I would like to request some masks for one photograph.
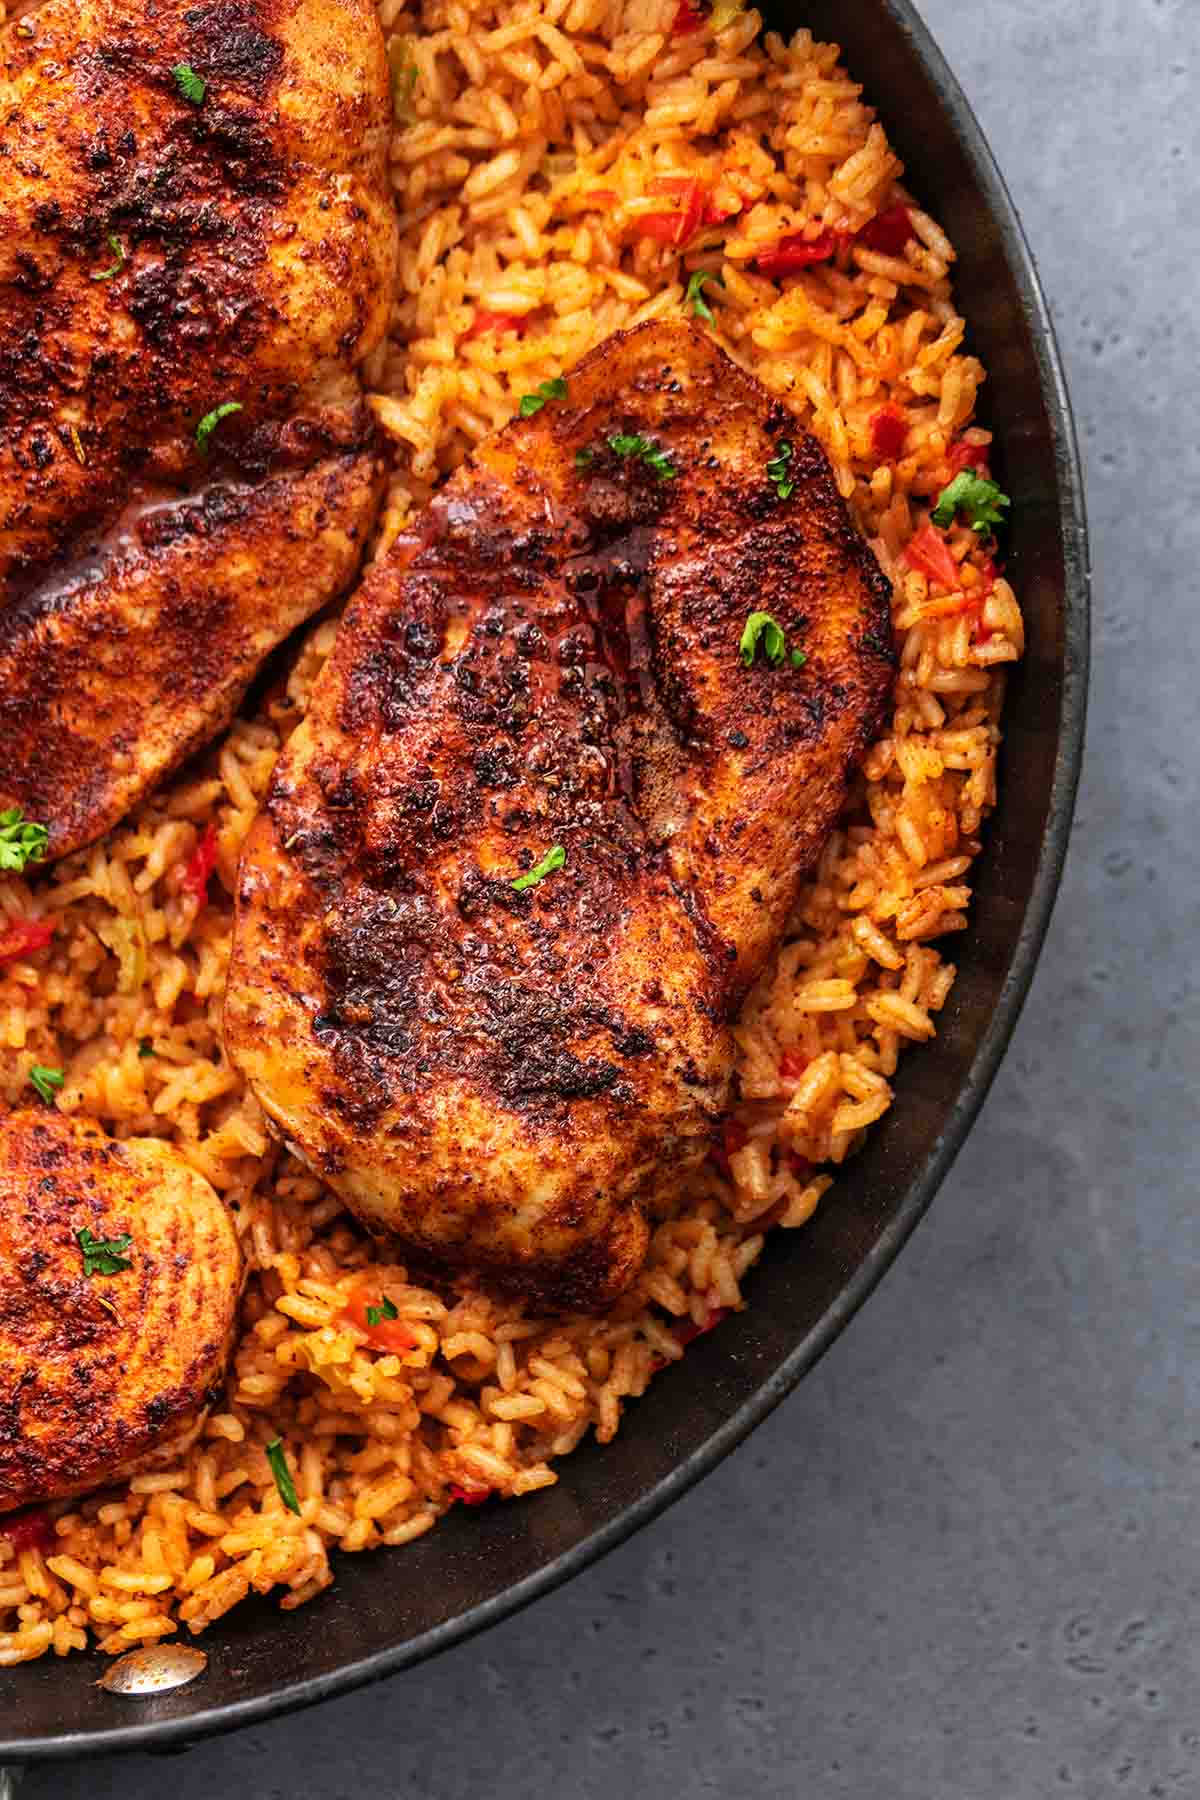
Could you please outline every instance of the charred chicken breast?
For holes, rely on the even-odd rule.
[[[370,0],[53,0],[0,33],[0,637],[0,806],[18,805],[49,828],[52,856],[98,837],[155,781],[226,723],[263,656],[301,620],[352,583],[378,502],[382,471],[357,371],[386,330],[396,231],[385,171],[391,97],[382,36]]]
[[[12,1113],[0,1125],[0,1510],[81,1493],[179,1455],[202,1423],[232,1344],[242,1266],[236,1235],[217,1193],[177,1153],[155,1139],[112,1140],[93,1124],[44,1111]]]
[[[823,454],[791,413],[696,329],[656,322],[610,339],[477,451],[360,589],[244,850],[226,1013],[227,1045],[280,1131],[369,1224],[448,1264],[473,1268],[562,1306],[602,1303],[630,1282],[645,1252],[647,1211],[705,1151],[727,1097],[732,1061],[729,1021],[780,935],[798,889],[844,800],[849,770],[874,731],[892,673],[888,584],[851,523]]]

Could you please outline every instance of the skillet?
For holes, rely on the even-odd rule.
[[[295,1615],[282,1615],[268,1600],[245,1602],[201,1639],[210,1667],[197,1682],[153,1699],[121,1699],[94,1686],[106,1658],[45,1659],[9,1672],[0,1704],[0,1759],[19,1760],[185,1747],[190,1741],[312,1703],[396,1672],[491,1625],[576,1573],[656,1515],[717,1464],[798,1383],[870,1293],[925,1212],[978,1111],[1009,1040],[1038,958],[1064,861],[1083,746],[1088,658],[1089,565],[1081,474],[1066,389],[1045,300],[1014,208],[973,114],[910,0],[768,0],[767,26],[787,32],[801,24],[838,43],[906,165],[906,182],[947,231],[959,253],[956,288],[974,347],[990,372],[978,418],[996,433],[996,475],[1013,500],[1007,567],[1027,619],[1028,653],[1010,678],[999,803],[975,869],[971,928],[954,946],[959,975],[935,1042],[901,1063],[895,1104],[805,1229],[776,1235],[748,1282],[749,1308],[694,1345],[629,1411],[614,1446],[582,1446],[565,1465],[559,1485],[514,1505],[456,1512],[405,1551],[340,1559],[335,1587]]]

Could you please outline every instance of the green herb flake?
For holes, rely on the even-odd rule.
[[[595,453],[593,449],[584,447],[577,450],[575,454],[575,469],[581,472],[587,469],[594,460]]]
[[[45,857],[48,845],[48,831],[45,825],[26,819],[20,806],[0,812],[0,872],[22,872],[28,864],[42,861]]]
[[[119,239],[112,233],[107,233],[106,241],[112,252],[115,259],[110,266],[102,270],[92,272],[90,278],[94,281],[107,281],[120,272],[126,262],[126,254],[123,246]]]
[[[52,1105],[55,1093],[63,1087],[65,1080],[64,1072],[58,1069],[41,1065],[34,1065],[29,1072],[29,1080],[42,1100]]]
[[[138,1055],[139,1059],[153,1058],[156,1054],[153,1048],[152,1041],[148,1038],[143,1038],[139,1041],[138,1050]]]
[[[128,1269],[132,1266],[131,1259],[124,1254],[132,1244],[132,1236],[127,1233],[109,1240],[101,1240],[94,1237],[88,1228],[84,1228],[74,1235],[83,1256],[84,1274],[86,1278],[98,1275],[109,1276]]]
[[[412,102],[418,77],[418,70],[415,62],[410,61],[397,68],[393,77],[393,100],[394,114],[398,124],[409,125],[415,123],[416,115]]]
[[[566,852],[564,846],[556,845],[549,850],[538,864],[522,875],[512,881],[511,885],[518,892],[539,884],[547,875],[565,866]]]
[[[994,482],[969,469],[963,469],[940,493],[932,514],[933,521],[942,528],[951,526],[959,512],[965,513],[971,528],[980,533],[988,533],[995,527],[1004,523],[1004,512],[1011,504],[1010,497],[1004,494]]]
[[[294,1483],[287,1462],[282,1442],[279,1437],[274,1437],[265,1447],[265,1452],[276,1486],[285,1506],[293,1513],[299,1515],[301,1510]]]
[[[549,400],[567,398],[568,388],[566,380],[561,377],[556,377],[542,383],[531,393],[524,395],[519,402],[519,413],[521,418],[528,418],[536,414]]]
[[[668,455],[640,434],[615,434],[608,439],[609,448],[618,456],[640,458],[651,468],[660,480],[674,479],[678,472]]]
[[[173,67],[171,72],[181,96],[192,105],[200,107],[205,97],[207,84],[188,63],[181,63]]]
[[[208,454],[210,437],[217,426],[224,418],[243,410],[242,402],[228,401],[218,406],[202,418],[196,428],[195,439],[198,450],[204,455]]]
[[[366,1309],[366,1318],[368,1327],[376,1327],[386,1320],[393,1320],[399,1317],[395,1304],[385,1295],[378,1306],[368,1305]]]
[[[775,457],[767,462],[767,476],[776,489],[778,497],[782,500],[787,499],[795,489],[795,481],[789,478],[788,466],[793,455],[793,447],[790,442],[782,441],[777,448]]]
[[[418,66],[414,57],[412,39],[406,36],[391,38],[389,45],[389,57],[394,118],[399,125],[408,126],[417,122],[413,100],[419,76]]]
[[[740,640],[739,649],[742,662],[748,668],[753,665],[760,642],[765,659],[770,666],[778,666],[784,659],[786,644],[784,632],[772,615],[760,611],[751,613],[748,617]]]
[[[805,665],[807,661],[807,657],[805,653],[799,650],[793,649],[790,653],[790,658],[791,666],[797,669]]]
[[[685,297],[685,305],[689,307],[694,315],[711,325],[715,323],[713,312],[703,297],[702,289],[708,283],[712,282],[723,288],[726,284],[722,271],[695,270],[689,279]]]

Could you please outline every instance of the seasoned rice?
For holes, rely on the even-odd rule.
[[[697,1333],[743,1303],[743,1281],[771,1226],[802,1226],[872,1124],[888,1110],[900,1051],[931,1039],[956,973],[934,943],[967,926],[971,865],[994,794],[1004,667],[1023,650],[1020,606],[966,527],[948,533],[962,591],[938,593],[901,555],[947,477],[951,443],[988,444],[971,421],[982,374],[951,295],[952,245],[906,191],[884,131],[830,45],[760,34],[759,17],[719,1],[714,17],[677,36],[678,0],[429,0],[419,9],[381,0],[399,102],[391,165],[403,237],[391,337],[371,367],[372,403],[395,456],[377,554],[480,439],[512,416],[518,398],[618,328],[680,309],[691,272],[719,269],[725,285],[704,287],[719,342],[798,412],[829,453],[838,484],[894,584],[899,668],[892,714],[796,907],[783,948],[747,1003],[736,1030],[739,1097],[721,1145],[656,1229],[645,1272],[607,1315],[548,1319],[460,1282],[437,1290],[411,1281],[273,1138],[222,1048],[220,1018],[238,850],[336,631],[321,622],[292,667],[219,743],[97,845],[32,880],[0,879],[0,918],[46,918],[56,930],[49,949],[0,969],[0,1094],[24,1103],[35,1062],[67,1071],[58,1106],[99,1119],[117,1136],[161,1135],[218,1189],[235,1216],[251,1272],[226,1393],[180,1465],[72,1503],[0,1540],[0,1664],[98,1645],[108,1652],[207,1627],[253,1590],[298,1607],[334,1580],[328,1552],[409,1543],[455,1502],[524,1495],[558,1480],[557,1461],[589,1431],[611,1440],[625,1406]],[[853,233],[899,202],[909,206],[914,237],[897,255],[846,241],[835,258],[776,281],[754,271],[754,257],[787,234]],[[373,1351],[343,1309],[361,1292],[389,1297],[413,1342],[404,1352]],[[638,224],[673,209],[693,179],[727,217],[675,247]],[[189,857],[211,823],[218,867],[202,905],[181,884]],[[302,1512],[285,1510],[264,1447],[281,1436]],[[872,421],[889,407],[904,429],[895,461],[874,453]]]

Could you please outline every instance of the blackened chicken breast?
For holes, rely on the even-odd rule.
[[[648,1212],[705,1152],[729,1093],[732,1016],[780,936],[794,899],[844,800],[849,772],[875,731],[892,676],[888,584],[852,525],[823,454],[790,412],[695,328],[656,322],[611,338],[474,454],[360,589],[244,849],[226,1013],[227,1044],[277,1128],[370,1225],[451,1266],[470,1268],[561,1307],[604,1303],[630,1282],[646,1252]]]
[[[370,0],[52,0],[0,33],[0,676],[0,808],[16,805],[48,827],[53,856],[99,837],[157,780],[226,724],[263,657],[302,620],[353,583],[377,507],[384,470],[361,385],[360,364],[386,331],[397,228],[386,175],[391,96],[382,35]]]
[[[241,1282],[241,1259],[236,1234],[216,1191],[171,1148],[155,1139],[112,1140],[97,1125],[44,1109],[15,1112],[0,1119],[0,1510],[77,1494],[176,1458],[195,1436],[221,1383],[235,1325]]]

